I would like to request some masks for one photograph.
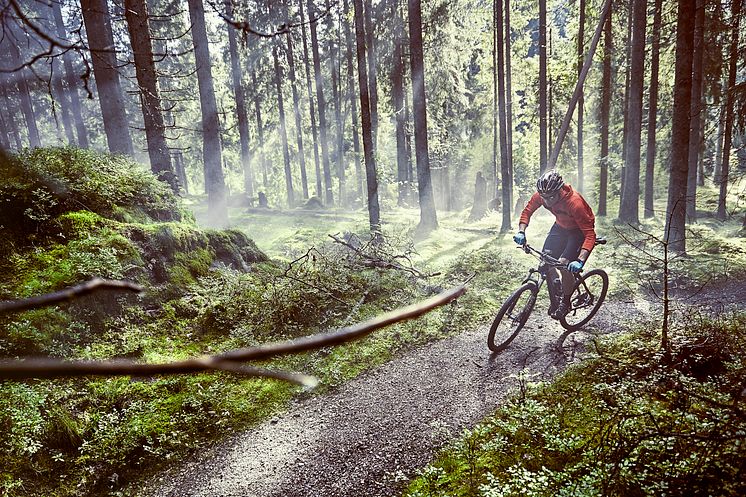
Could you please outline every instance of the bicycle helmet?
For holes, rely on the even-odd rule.
[[[541,194],[547,194],[557,192],[564,186],[564,182],[560,174],[555,170],[550,170],[541,175],[537,181],[536,186],[537,191]]]

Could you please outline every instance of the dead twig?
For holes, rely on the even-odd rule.
[[[422,302],[388,312],[367,321],[338,330],[304,337],[284,342],[267,344],[254,347],[232,350],[221,354],[204,356],[187,360],[156,364],[145,364],[129,360],[87,361],[68,361],[51,358],[37,358],[0,361],[0,380],[19,380],[23,379],[92,376],[120,376],[124,375],[145,376],[192,373],[210,370],[219,370],[235,372],[249,376],[268,377],[310,386],[317,384],[317,379],[307,375],[288,372],[270,371],[240,364],[249,361],[260,361],[283,355],[303,353],[307,351],[340,344],[364,337],[376,330],[395,323],[418,317],[461,296],[467,289],[463,286],[458,286]]]
[[[0,314],[6,313],[23,311],[53,305],[60,302],[69,301],[79,297],[85,295],[101,290],[124,290],[138,292],[142,292],[142,287],[131,282],[118,280],[107,280],[96,277],[82,284],[59,291],[42,295],[19,300],[5,301],[0,302]]]
[[[336,242],[347,247],[358,255],[363,259],[362,264],[368,267],[372,267],[382,269],[392,269],[407,272],[415,277],[424,279],[438,275],[439,273],[424,273],[411,266],[405,266],[392,261],[388,261],[366,253],[365,250],[369,245],[358,247],[332,234],[327,235]],[[407,255],[400,255],[398,256],[392,256],[392,259],[399,258],[403,258],[412,264]]]

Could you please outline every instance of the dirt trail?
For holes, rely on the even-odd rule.
[[[406,481],[425,465],[446,441],[495,410],[518,383],[516,375],[522,371],[540,378],[550,378],[578,359],[586,343],[596,334],[620,331],[624,320],[652,312],[647,303],[607,302],[587,328],[569,335],[557,323],[546,317],[546,301],[540,300],[526,327],[506,351],[494,356],[486,347],[487,326],[412,351],[324,395],[310,397],[291,405],[287,412],[216,447],[206,455],[152,481],[142,491],[143,495],[159,496],[251,497],[340,496],[384,496],[399,495]],[[743,286],[739,281],[730,288],[720,288],[698,298],[708,306],[727,298],[723,308],[744,307]]]

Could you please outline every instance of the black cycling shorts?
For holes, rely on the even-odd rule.
[[[570,261],[576,260],[579,256],[582,245],[585,239],[584,235],[580,229],[566,229],[555,223],[551,228],[543,246],[543,251],[558,259],[564,258]]]

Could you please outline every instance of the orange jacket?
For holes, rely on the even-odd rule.
[[[580,229],[585,238],[581,248],[592,251],[596,241],[595,224],[595,217],[592,210],[580,193],[576,192],[570,185],[566,184],[561,188],[559,200],[551,207],[545,205],[539,193],[534,193],[523,210],[520,217],[520,223],[528,225],[531,215],[542,205],[554,214],[558,225],[566,229]]]

